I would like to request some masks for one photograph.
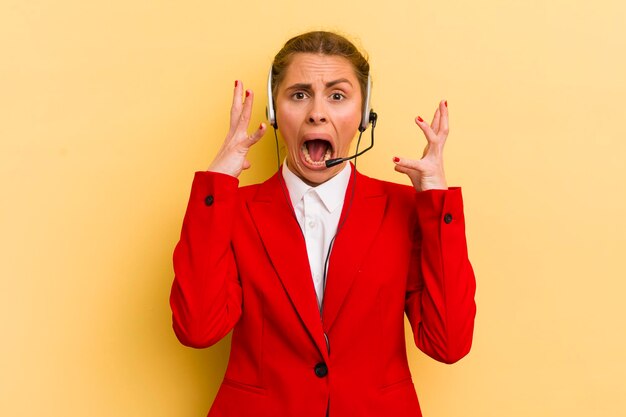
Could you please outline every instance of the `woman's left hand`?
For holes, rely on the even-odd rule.
[[[443,162],[443,150],[449,130],[447,101],[442,100],[439,105],[436,111],[432,122],[430,125],[417,115],[415,122],[423,132],[427,140],[427,144],[423,152],[422,158],[418,160],[394,157],[395,170],[408,175],[414,187],[418,191],[424,191],[432,189],[448,189],[445,177]]]

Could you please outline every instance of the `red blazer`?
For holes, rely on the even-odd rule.
[[[174,253],[175,276],[170,299],[175,334],[184,345],[199,348],[211,346],[233,329],[230,358],[225,376],[208,416],[300,417],[421,416],[408,365],[405,342],[404,313],[409,317],[416,345],[429,356],[446,363],[456,362],[470,351],[475,313],[475,279],[467,256],[461,189],[417,192],[411,187],[372,179],[358,173],[349,183],[340,223],[348,216],[335,241],[329,263],[322,316],[318,308],[305,245],[280,173],[261,184],[238,188],[238,179],[222,174],[198,172],[195,176],[180,238]]]

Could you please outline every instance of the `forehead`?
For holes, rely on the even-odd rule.
[[[341,56],[306,53],[295,53],[286,71],[283,83],[285,87],[295,83],[311,83],[319,82],[324,83],[336,80],[342,78],[348,79],[355,87],[359,84],[353,67],[349,60]]]

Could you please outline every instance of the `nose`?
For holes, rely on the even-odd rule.
[[[327,122],[327,118],[325,106],[322,98],[317,98],[313,101],[308,117],[308,122],[311,124],[319,124]]]

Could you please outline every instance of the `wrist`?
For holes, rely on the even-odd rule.
[[[235,170],[230,167],[226,164],[221,164],[215,161],[211,163],[207,169],[207,172],[213,172],[228,175],[237,178],[241,171],[242,170]]]

